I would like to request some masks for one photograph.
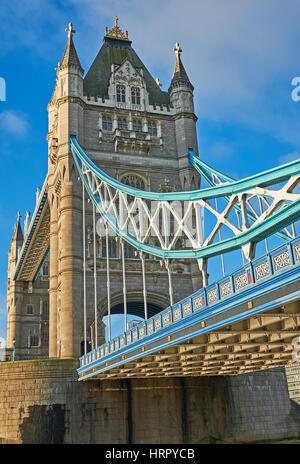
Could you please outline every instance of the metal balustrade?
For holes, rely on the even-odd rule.
[[[129,347],[133,348],[137,343],[141,341],[145,342],[154,339],[155,335],[161,332],[163,329],[172,327],[176,333],[176,325],[181,321],[188,318],[197,313],[202,313],[208,316],[215,306],[221,302],[226,301],[233,297],[242,294],[246,291],[254,288],[258,285],[288,271],[293,268],[298,267],[300,263],[300,236],[273,250],[269,253],[244,265],[243,267],[204,288],[199,289],[197,292],[167,308],[149,319],[141,322],[134,327],[80,358],[80,366],[79,370],[90,365],[96,361],[107,361],[112,355],[116,354],[120,355]]]

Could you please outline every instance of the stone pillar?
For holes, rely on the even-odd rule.
[[[50,221],[50,265],[49,288],[49,357],[53,358],[57,357],[57,297],[58,275],[58,242],[57,221],[58,223],[56,198],[54,198],[53,204],[51,208]]]
[[[81,198],[76,184],[74,185],[73,181],[66,181],[63,185],[60,201],[59,230],[60,237],[59,246],[59,279],[61,300],[60,313],[60,341],[61,349],[60,358],[80,357],[80,344],[82,332],[83,309],[82,294],[82,258],[83,254],[82,245],[82,211]]]

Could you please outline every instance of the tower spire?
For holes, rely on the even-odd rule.
[[[23,235],[21,226],[20,222],[21,216],[20,211],[18,211],[17,216],[17,222],[14,227],[14,232],[12,240],[18,241],[19,242],[23,242]]]
[[[180,46],[178,42],[176,42],[174,49],[173,49],[175,53],[176,59],[175,65],[172,77],[170,89],[172,85],[173,84],[177,82],[185,83],[190,87],[193,89],[193,87],[189,79],[181,60],[180,56],[182,52],[182,48]]]
[[[81,66],[75,47],[73,40],[73,34],[77,33],[76,32],[73,28],[72,22],[70,22],[67,29],[64,30],[68,33],[68,41],[64,54],[63,58],[61,63],[59,64],[57,69],[62,69],[65,67],[74,66],[79,68],[82,72],[83,74],[83,69]]]

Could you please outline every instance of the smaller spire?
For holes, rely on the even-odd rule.
[[[178,81],[184,82],[190,86],[193,90],[193,87],[190,81],[183,65],[180,56],[182,52],[182,48],[180,46],[178,42],[177,41],[174,49],[173,49],[175,53],[176,59],[175,65],[172,77],[171,85],[172,87],[172,84]]]
[[[17,222],[14,227],[14,232],[12,240],[14,240],[18,242],[23,242],[23,235],[21,226],[20,222],[21,216],[20,211],[18,211],[17,218]]]
[[[68,41],[64,54],[62,61],[58,64],[58,68],[55,69],[59,70],[65,67],[71,66],[75,66],[79,68],[82,73],[83,73],[83,69],[81,66],[75,47],[73,40],[73,34],[76,33],[71,22],[70,21],[69,26],[65,31],[68,33]]]

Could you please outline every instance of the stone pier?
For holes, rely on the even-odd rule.
[[[38,443],[135,444],[145,443],[160,444],[184,444],[238,442],[250,442],[258,440],[278,440],[290,437],[298,437],[300,430],[300,406],[289,399],[285,373],[281,368],[233,377],[199,377],[93,381],[77,382],[77,359],[47,360],[0,363],[0,443]]]

